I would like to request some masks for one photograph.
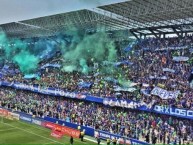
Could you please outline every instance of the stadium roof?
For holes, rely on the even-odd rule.
[[[112,13],[122,16],[127,23],[130,28],[131,32],[137,37],[138,34],[143,35],[153,35],[157,37],[162,34],[170,34],[174,33],[180,36],[180,34],[184,32],[186,33],[191,32],[193,31],[192,26],[193,28],[192,22],[193,24],[193,1],[191,0],[131,0],[133,1],[128,1],[115,4],[112,4],[104,6],[100,6],[99,8]],[[186,28],[189,27],[188,29]]]
[[[101,6],[97,8],[88,10],[82,10],[49,16],[43,17],[17,22],[10,23],[1,25],[2,29],[11,37],[32,37],[49,36],[54,35],[58,33],[63,32],[70,27],[75,26],[88,31],[97,30],[104,26],[107,31],[110,30],[127,29],[137,38],[144,36],[154,35],[156,37],[160,37],[163,33],[163,35],[170,34],[176,34],[177,36],[181,36],[190,32],[193,32],[193,4],[192,0],[130,0],[128,1],[112,4]]]
[[[9,36],[12,37],[23,37],[21,38],[29,37],[33,37],[50,36],[64,32],[71,27],[77,27],[80,29],[84,29],[88,31],[91,31],[99,29],[103,29],[103,26],[107,31],[110,30],[114,30],[123,29],[125,28],[119,20],[114,19],[110,17],[104,15],[88,10],[81,10],[77,11],[60,14],[44,17],[28,20],[17,22],[10,23],[1,25],[2,30]]]
[[[15,22],[41,17],[59,14],[74,11],[80,10],[84,9],[95,8],[99,6],[115,3],[122,2],[126,0],[0,0],[0,24]]]
[[[168,25],[181,24],[193,22],[193,1],[191,0],[131,0],[133,1],[128,1],[104,6],[100,6],[99,8],[122,16],[126,18],[127,18],[128,22],[129,25],[134,28],[141,27],[163,26]]]

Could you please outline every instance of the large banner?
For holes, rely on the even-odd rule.
[[[158,96],[163,99],[176,99],[180,93],[180,91],[168,91],[158,87],[155,87],[151,92],[152,95],[154,95]]]
[[[100,138],[105,140],[110,139],[110,140],[117,139],[117,140],[119,143],[120,144],[133,145],[137,145],[135,144],[140,145],[149,145],[148,143],[144,142],[134,139],[120,136],[121,135],[117,135],[102,131],[98,130],[95,130],[95,137],[100,137]]]
[[[2,116],[7,117],[9,112],[10,111],[0,108],[0,116]]]
[[[30,123],[32,123],[32,116],[31,115],[23,114],[24,113],[20,114],[20,118],[19,116],[20,120]]]
[[[42,126],[42,119],[34,118],[32,118],[32,123],[37,125]]]
[[[27,85],[19,83],[0,82],[0,86],[1,85],[18,89],[34,91],[32,92],[38,92],[44,94],[54,95],[59,96],[62,94],[62,96],[73,98],[83,99],[87,101],[99,103],[101,103],[105,105],[117,107],[121,107],[139,110],[151,112],[155,112],[157,113],[170,115],[193,120],[193,112],[192,110],[188,110],[176,108],[169,108],[173,111],[167,111],[168,109],[163,109],[163,107],[164,106],[159,106],[159,108],[162,108],[162,109],[159,109],[154,106],[154,101],[153,101],[149,104],[147,104],[143,102],[137,102],[130,100],[117,99],[112,97],[113,98],[102,98],[94,96],[86,95],[79,94],[71,92],[65,92],[61,90],[52,88],[43,88],[33,85]],[[158,87],[154,88],[152,93],[162,97],[165,98],[177,98],[179,92],[174,93],[176,92],[167,91]],[[60,91],[64,93],[59,93]],[[1,115],[1,111],[0,113]]]
[[[9,112],[8,115],[10,118],[17,120],[19,120],[19,114],[11,112]]]
[[[49,95],[60,96],[64,96],[70,98],[84,99],[87,97],[83,94],[72,92],[67,92],[60,89],[53,88],[47,87],[43,87],[36,85],[27,85],[22,83],[6,82],[0,82],[0,85],[14,88],[16,89],[27,90],[40,93]]]
[[[77,129],[79,125],[77,124],[72,123],[65,121],[53,118],[48,117],[44,117],[44,121],[55,123],[57,122],[59,125],[66,126],[68,127]],[[94,129],[92,127],[86,126],[81,126],[81,130],[85,130],[85,134],[90,136],[94,136]]]
[[[153,100],[152,103],[148,104],[141,102],[135,102],[130,100],[126,100],[111,98],[104,98],[103,100],[103,104],[106,105],[113,107],[122,107],[130,109],[134,109],[143,111],[152,112],[156,113],[169,115],[179,117],[193,120],[193,110],[189,110],[177,108],[173,108],[164,106],[154,105],[154,104]]]
[[[41,125],[52,130],[54,130],[60,132],[65,135],[72,136],[75,138],[79,138],[80,134],[80,131],[76,129],[68,128],[70,127],[63,126],[49,122],[45,122]]]
[[[136,102],[131,100],[127,100],[112,98],[104,98],[103,100],[103,104],[106,105],[113,107],[121,107],[126,108],[137,109],[143,107],[149,109],[151,109],[153,107],[154,101],[151,102],[153,103],[146,104],[148,103],[140,102]]]
[[[184,118],[192,119],[193,121],[193,110],[189,110],[176,108],[166,107],[168,106],[162,106],[156,105],[153,110],[154,110],[154,112],[162,114],[170,115],[179,117]]]

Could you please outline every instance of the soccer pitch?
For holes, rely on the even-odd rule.
[[[44,128],[43,127],[32,124],[27,123],[25,122],[13,120],[9,120],[1,117],[0,120],[0,144],[38,144],[45,145],[54,144],[61,145],[59,144],[66,145],[70,145],[70,137],[66,136],[62,137],[61,139],[57,139],[53,137],[50,135],[51,131],[50,129]],[[96,143],[89,141],[85,139],[84,142],[81,142],[80,139],[74,139],[74,145],[96,145]]]

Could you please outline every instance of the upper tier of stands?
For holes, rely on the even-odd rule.
[[[54,67],[50,68],[42,69],[40,79],[24,79],[22,74],[18,73],[14,74],[8,73],[1,78],[2,81],[8,81],[23,82],[29,84],[39,84],[45,87],[48,86],[56,88],[60,88],[65,90],[78,92],[100,97],[115,97],[125,99],[129,99],[149,103],[153,101],[155,104],[164,105],[181,108],[193,109],[193,92],[188,81],[192,69],[193,63],[192,52],[193,36],[188,36],[183,38],[175,38],[159,39],[151,38],[140,41],[134,45],[132,51],[127,53],[120,56],[119,60],[124,61],[131,62],[128,64],[123,64],[118,67],[122,70],[122,77],[126,80],[130,80],[133,84],[132,88],[137,89],[134,91],[129,91],[128,87],[131,83],[127,85],[123,88],[119,83],[118,79],[120,74],[115,74],[114,76],[110,76],[100,73],[96,70],[90,72],[89,76],[79,73],[75,72],[69,73],[61,71],[62,70]],[[158,87],[168,91],[178,91],[180,92],[177,98],[164,99],[156,95],[152,95],[151,92],[155,87]],[[62,64],[61,59],[57,56],[53,58],[45,61],[40,64],[40,67],[46,64]],[[120,86],[119,89],[126,89],[126,91],[122,91],[115,89],[115,86]],[[84,85],[80,85],[81,81]]]

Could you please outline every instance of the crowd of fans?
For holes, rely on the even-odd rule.
[[[132,63],[128,65],[122,65],[118,67],[122,70],[121,76],[124,80],[128,80],[136,84],[133,87],[137,90],[132,92],[124,91],[120,91],[117,93],[114,88],[115,86],[119,86],[127,88],[130,86],[120,86],[122,85],[118,82],[120,74],[114,74],[114,76],[110,76],[106,74],[102,74],[98,69],[95,69],[87,75],[76,72],[65,72],[60,68],[47,68],[41,71],[41,75],[39,79],[32,79],[28,80],[24,79],[22,74],[8,75],[0,78],[3,81],[10,81],[22,82],[28,84],[39,84],[43,86],[48,86],[56,88],[60,88],[67,91],[77,92],[91,95],[101,97],[117,97],[123,99],[130,99],[135,101],[139,101],[147,103],[151,103],[154,99],[155,104],[164,105],[168,105],[174,107],[189,109],[193,109],[193,92],[188,81],[189,76],[193,65],[192,52],[191,46],[193,42],[193,36],[188,36],[183,38],[179,38],[157,39],[153,38],[142,40],[135,45],[132,51],[126,54],[128,55],[120,56],[119,61],[126,60]],[[156,85],[168,91],[180,91],[180,94],[177,99],[162,99],[158,96],[151,95],[151,92]],[[53,63],[62,64],[62,60],[58,56],[50,60],[42,62],[41,65],[48,63]],[[188,57],[189,60],[174,61],[173,58],[175,56],[181,56]],[[90,87],[80,87],[78,82],[88,82],[92,84]],[[164,69],[168,69],[171,71],[164,71]],[[110,77],[111,81],[105,79]]]
[[[142,139],[148,142],[152,140],[153,136],[157,138],[157,143],[180,142],[187,141],[191,142],[193,138],[193,122],[190,120],[184,120],[177,118],[169,116],[163,115],[158,115],[150,113],[127,110],[123,108],[110,108],[96,103],[84,102],[79,100],[67,99],[63,97],[56,97],[50,96],[18,90],[7,88],[1,88],[0,91],[1,98],[0,99],[0,106],[7,108],[12,109],[16,111],[23,112],[40,117],[48,116],[77,124],[92,127],[97,129],[124,136],[138,139]]]
[[[167,38],[165,39],[151,38],[139,41],[138,43],[134,45],[132,50],[120,56],[119,61],[125,61],[129,62],[115,67],[119,70],[116,74],[111,75],[102,73],[100,69],[102,64],[97,64],[89,74],[82,74],[76,71],[70,72],[63,71],[61,67],[59,68],[50,67],[40,70],[41,76],[35,79],[24,79],[24,76],[20,73],[10,73],[4,74],[0,78],[1,81],[15,82],[19,82],[27,84],[37,84],[43,87],[48,87],[59,88],[66,91],[82,93],[104,98],[113,97],[121,99],[128,99],[141,102],[149,103],[154,102],[154,104],[193,110],[193,92],[188,79],[193,68],[193,53],[192,49],[193,43],[193,36],[187,36],[183,38]],[[93,127],[93,128],[121,135],[138,139],[145,139],[149,143],[156,135],[157,142],[166,143],[187,140],[191,140],[193,137],[193,122],[190,120],[181,119],[169,116],[130,110],[122,108],[112,108],[99,104],[63,98],[64,97],[58,97],[48,96],[6,88],[0,88],[0,104],[1,106],[34,115],[39,117],[43,117],[47,116],[82,125]],[[158,96],[152,95],[151,92],[156,86],[168,91],[181,91],[177,98],[169,99],[163,99]],[[58,64],[62,65],[64,63],[60,56],[44,61],[39,64],[40,67],[46,64]],[[130,88],[135,88],[135,91],[118,91],[114,88],[118,86],[126,90]],[[79,86],[80,82],[92,84],[88,87]],[[184,59],[174,60],[174,57],[180,57],[187,57]],[[126,82],[124,85],[120,82],[124,80]]]

